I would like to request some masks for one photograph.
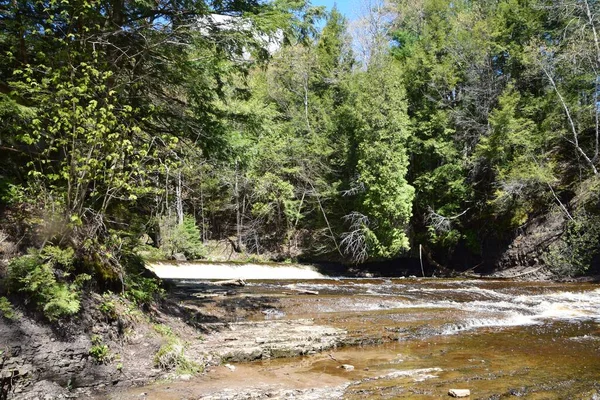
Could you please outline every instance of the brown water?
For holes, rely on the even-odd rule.
[[[314,318],[316,323],[346,329],[353,345],[310,356],[288,359],[268,360],[238,365],[233,373],[222,366],[186,382],[167,382],[128,392],[119,398],[132,398],[146,392],[146,398],[200,398],[227,399],[250,398],[357,399],[416,399],[447,398],[449,388],[471,389],[471,399],[494,399],[518,397],[533,399],[600,399],[600,286],[590,284],[567,284],[461,280],[424,280],[341,279],[296,282],[288,281],[256,281],[238,290],[237,297],[248,299],[244,304],[256,304],[255,312],[239,309],[244,319],[279,319]],[[179,282],[182,293],[222,290],[196,282]],[[320,292],[317,296],[282,294],[298,288]],[[349,371],[340,368],[340,364],[352,364],[355,370]],[[295,389],[285,395],[276,390]]]

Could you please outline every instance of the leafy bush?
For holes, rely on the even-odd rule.
[[[126,288],[125,293],[126,297],[138,305],[148,305],[158,298],[162,298],[165,294],[165,290],[160,286],[160,282],[157,280],[152,278],[148,278],[138,275],[130,274],[125,277],[125,284]]]
[[[40,251],[30,249],[29,254],[12,259],[8,267],[8,277],[9,289],[25,293],[29,295],[28,301],[32,301],[44,314],[49,320],[53,321],[63,317],[76,314],[80,310],[79,291],[83,283],[91,278],[88,274],[82,274],[77,276],[74,283],[59,282],[57,279],[58,271],[54,268],[61,267],[66,270],[71,269],[74,251],[70,250],[63,250],[50,246]],[[63,272],[63,278],[69,275]]]
[[[54,283],[45,295],[43,307],[42,308],[45,316],[52,321],[60,319],[61,317],[73,315],[80,311],[79,293],[73,290],[73,286],[64,284],[58,284]]]
[[[92,338],[92,342],[93,346],[89,350],[89,355],[93,358],[96,363],[101,364],[109,362],[111,358],[109,347],[103,343],[101,337],[94,335]]]
[[[17,318],[16,312],[14,310],[11,304],[6,297],[0,297],[0,315],[5,318],[9,320],[16,320]]]
[[[99,305],[99,309],[109,320],[113,320],[117,318],[118,317],[115,303],[111,299],[110,295],[105,293],[103,296],[103,302]]]
[[[75,253],[74,249],[70,248],[63,249],[59,247],[55,246],[46,246],[41,250],[40,254],[44,259],[48,263],[53,267],[59,267],[67,271],[73,270],[72,269],[75,257]]]
[[[573,276],[585,273],[591,264],[593,257],[600,252],[600,217],[583,212],[576,214],[573,219],[568,222],[564,233],[560,240],[550,246],[543,258],[551,270],[561,275]]]
[[[206,251],[202,242],[200,231],[196,224],[195,218],[191,216],[185,215],[182,224],[178,224],[175,218],[169,217],[163,217],[160,221],[160,229],[162,237],[161,249],[166,255],[171,257],[177,253],[182,253],[189,259],[199,259],[205,257]]]

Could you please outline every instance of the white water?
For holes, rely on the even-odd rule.
[[[453,334],[464,331],[488,327],[505,327],[541,324],[548,321],[580,321],[589,320],[600,322],[600,289],[583,291],[574,287],[572,291],[553,288],[551,292],[538,294],[522,294],[527,292],[514,287],[490,284],[478,281],[443,282],[445,287],[427,287],[423,284],[417,283],[384,281],[380,283],[370,283],[343,282],[335,284],[305,282],[297,285],[314,290],[326,290],[347,294],[336,303],[331,303],[317,307],[319,312],[392,310],[429,309],[451,310],[456,322],[444,326],[439,334]]]
[[[292,280],[325,279],[314,267],[305,265],[280,265],[274,266],[249,263],[245,264],[217,263],[185,263],[179,264],[158,262],[149,264],[147,267],[157,274],[161,279],[173,279],[208,280],[212,279],[219,280],[237,279],[252,280]]]

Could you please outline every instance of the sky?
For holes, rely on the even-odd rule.
[[[339,11],[347,17],[347,19],[354,19],[359,7],[360,0],[312,0],[311,4],[315,6],[326,6],[329,11],[333,8],[335,2]]]

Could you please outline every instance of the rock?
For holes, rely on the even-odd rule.
[[[233,372],[234,370],[235,372],[236,367],[230,364],[226,364],[223,366],[229,369],[229,370]]]
[[[188,381],[193,377],[189,374],[184,374],[179,376],[179,380],[186,381]]]
[[[470,390],[468,389],[450,389],[447,395],[458,398],[469,397],[470,395]]]
[[[217,359],[235,363],[245,362],[262,359],[299,356],[334,348],[344,342],[346,335],[345,331],[331,327],[315,325],[313,320],[300,319],[291,321],[274,320],[227,323],[214,323],[205,325],[207,329],[211,329],[215,332],[206,336],[202,342],[196,343],[195,350],[201,353],[210,354]]]
[[[352,365],[348,364],[344,364],[340,366],[342,367],[341,368],[347,371],[351,371],[355,369],[356,368]]]
[[[186,256],[182,253],[177,253],[173,254],[173,259],[176,261],[187,261],[187,260]]]
[[[294,288],[290,290],[292,290],[300,294],[314,295],[318,295],[320,293],[317,291],[308,290],[304,289],[298,289]]]
[[[217,281],[213,282],[214,285],[223,286],[245,286],[246,282],[242,279],[233,279],[231,280],[227,280]]]

